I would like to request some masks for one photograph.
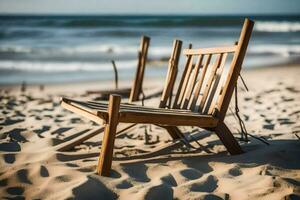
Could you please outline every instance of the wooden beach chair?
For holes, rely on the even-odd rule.
[[[118,95],[111,95],[108,102],[86,102],[63,98],[61,102],[62,106],[70,110],[90,119],[100,124],[104,121],[105,129],[97,169],[97,173],[101,175],[108,176],[111,168],[114,143],[117,125],[120,123],[134,123],[155,124],[166,128],[173,139],[181,139],[183,135],[176,126],[196,126],[211,131],[215,132],[230,154],[239,154],[243,152],[240,146],[225,123],[224,120],[242,65],[248,44],[253,28],[254,22],[246,18],[237,44],[232,46],[212,48],[194,49],[186,49],[182,52],[187,56],[185,67],[171,108],[162,107],[166,105],[166,99],[171,97],[166,88],[162,96],[161,105],[162,108],[154,108],[135,105],[121,104],[121,97]],[[226,65],[226,58],[231,58],[230,65]],[[167,84],[167,88],[172,87]]]
[[[87,90],[87,94],[96,94],[100,95],[100,99],[104,100],[108,98],[110,94],[117,94],[127,98],[129,97],[129,102],[133,102],[139,100],[140,95],[142,92],[143,81],[147,58],[149,45],[150,45],[150,37],[145,36],[141,36],[140,48],[138,52],[138,61],[135,78],[133,82],[133,84],[131,88],[125,88],[119,89],[118,87],[118,83],[117,70],[114,62],[113,60],[113,65],[116,77],[115,76],[116,88],[114,89],[108,90],[88,91]]]

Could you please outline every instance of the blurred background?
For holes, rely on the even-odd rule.
[[[110,60],[115,60],[119,71],[120,79],[132,79],[137,65],[137,54],[141,35],[146,35],[151,37],[149,52],[148,56],[149,60],[166,61],[171,53],[173,39],[182,39],[185,49],[191,42],[195,48],[231,45],[237,40],[245,17],[249,17],[256,21],[253,36],[245,62],[244,67],[249,68],[295,63],[299,63],[300,53],[300,2],[291,0],[283,1],[266,1],[262,2],[255,0],[250,2],[244,1],[230,1],[226,2],[217,0],[209,1],[163,1],[143,2],[126,0],[104,1],[106,0],[96,1],[91,0],[83,1],[72,0],[56,1],[45,0],[41,1],[32,0],[16,1],[0,0],[0,85],[19,84],[23,82],[35,84],[46,83],[58,83],[112,79],[114,75]],[[164,77],[166,73],[167,62],[148,62],[146,68],[146,77]],[[151,9],[154,5],[156,9]]]

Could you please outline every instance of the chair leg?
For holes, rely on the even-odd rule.
[[[213,129],[219,138],[226,148],[228,152],[232,155],[235,155],[243,153],[243,151],[239,144],[234,137],[232,133],[224,122],[220,122],[216,128],[214,129]]]
[[[184,137],[182,132],[180,131],[178,127],[174,126],[161,126],[165,129],[166,129],[169,134],[174,140],[179,139]]]
[[[112,163],[112,159],[114,144],[117,126],[118,124],[119,110],[121,98],[119,95],[110,95],[108,110],[108,118],[106,126],[105,124],[105,129],[99,159],[97,169],[97,173],[102,176],[109,176]]]

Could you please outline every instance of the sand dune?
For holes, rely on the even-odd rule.
[[[81,135],[99,128],[96,124],[64,109],[58,104],[61,94],[78,98],[88,99],[95,97],[84,95],[84,89],[90,89],[89,84],[85,85],[77,92],[69,86],[45,86],[45,91],[39,92],[35,86],[30,86],[25,93],[21,93],[18,87],[2,87],[0,99],[1,114],[0,119],[0,199],[37,199],[64,199],[68,198],[83,199],[235,199],[300,199],[300,85],[299,80],[300,66],[291,67],[279,67],[251,70],[243,72],[244,77],[250,89],[249,93],[240,88],[239,97],[242,116],[245,121],[248,132],[259,137],[265,137],[271,145],[267,145],[250,137],[250,143],[240,142],[246,153],[236,156],[230,156],[214,133],[206,132],[195,127],[180,127],[186,135],[192,134],[199,139],[199,144],[191,142],[196,149],[187,147],[178,141],[174,142],[164,130],[154,125],[139,125],[131,128],[117,136],[111,177],[101,177],[95,174],[96,166],[102,139],[102,134],[97,134],[83,143],[68,151],[59,151],[60,147],[69,141]],[[232,131],[236,132],[235,136],[239,139],[238,125],[233,115],[229,111],[226,120]],[[150,106],[156,106],[159,97],[144,102]],[[154,89],[153,82],[145,80],[148,86]]]

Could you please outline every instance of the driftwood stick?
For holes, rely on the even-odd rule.
[[[102,132],[103,132],[104,128],[102,127],[95,130],[96,129],[94,129],[83,134],[77,137],[72,140],[66,142],[61,145],[58,146],[57,151],[66,151],[70,150],[76,146],[89,139]]]
[[[64,143],[58,146],[56,150],[59,151],[66,151],[70,150],[76,146],[89,139],[97,135],[98,134],[102,133],[104,131],[104,127],[102,127],[95,130],[92,130],[85,133],[84,134],[77,137],[72,140],[64,142]],[[138,124],[130,124],[117,132],[116,135],[118,135],[137,125]]]
[[[112,63],[115,75],[115,89],[118,89],[118,73],[116,65],[114,60],[111,60],[111,64]]]

